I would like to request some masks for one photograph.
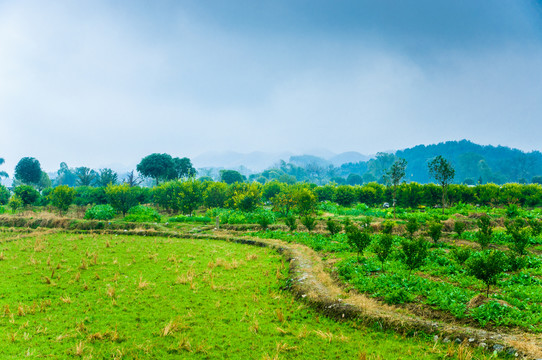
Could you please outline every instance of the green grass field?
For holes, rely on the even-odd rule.
[[[287,268],[280,255],[269,249],[225,242],[130,236],[26,233],[0,232],[0,359],[37,358],[140,359],[196,358],[207,359],[487,359],[489,355],[453,345],[435,345],[425,338],[406,338],[397,334],[370,329],[354,322],[338,322],[323,316],[281,289],[286,284]]]

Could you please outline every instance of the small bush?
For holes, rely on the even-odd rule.
[[[329,218],[326,223],[327,230],[329,231],[332,236],[342,231],[342,226],[339,222],[335,221],[330,218]]]
[[[384,297],[384,301],[388,304],[392,305],[397,304],[403,304],[408,302],[412,302],[414,300],[415,296],[411,294],[406,290],[404,288],[400,288],[400,289],[393,290],[385,295]]]
[[[5,187],[1,185],[0,186],[0,205],[6,205],[8,202],[10,197],[10,193],[8,189]]]
[[[124,221],[133,222],[160,222],[161,218],[160,214],[153,208],[147,207],[142,205],[138,205],[133,207],[128,210],[128,215],[124,219]]]
[[[482,249],[486,249],[492,241],[493,235],[493,227],[490,217],[486,214],[485,214],[479,218],[478,221],[479,230],[476,233],[476,237]]]
[[[408,234],[408,236],[411,240],[414,236],[414,235],[418,230],[420,226],[416,218],[415,217],[411,217],[408,221],[406,225],[406,230]]]
[[[376,243],[374,247],[374,251],[382,265],[382,270],[384,270],[384,264],[391,252],[393,243],[393,237],[390,233],[385,233],[378,237]]]
[[[409,271],[409,279],[411,274],[412,270],[416,269],[420,267],[424,264],[428,254],[428,242],[422,237],[418,237],[420,238],[414,240],[410,240],[406,239],[402,241],[401,246],[402,246],[401,250],[403,255],[402,259]]]
[[[440,222],[434,222],[429,225],[428,232],[428,234],[434,242],[436,244],[439,240],[442,234],[442,230],[443,226]]]
[[[466,228],[466,224],[464,222],[460,221],[456,221],[454,224],[454,230],[457,234],[458,237],[461,237]]]
[[[455,247],[450,250],[450,253],[452,257],[458,264],[462,265],[467,261],[470,256],[472,251],[470,248],[463,246],[458,246],[460,247]]]
[[[109,220],[114,218],[116,214],[115,210],[114,209],[111,205],[107,204],[105,205],[98,205],[94,206],[86,211],[84,218],[86,219],[99,220]]]
[[[489,296],[490,285],[495,285],[499,277],[506,267],[508,263],[508,260],[506,256],[502,251],[496,250],[488,250],[473,254],[465,264],[469,273],[485,283],[487,287],[486,292],[486,296]]]
[[[307,215],[300,218],[300,222],[306,227],[309,232],[310,232],[315,229],[317,223],[315,217],[310,215]]]
[[[372,239],[371,235],[367,229],[361,229],[354,225],[350,225],[345,228],[348,243],[351,247],[353,249],[357,252],[357,257],[358,263],[364,250],[370,245]]]
[[[295,231],[297,229],[297,225],[296,218],[294,215],[290,215],[285,218],[285,223],[288,227],[291,232]]]
[[[390,221],[384,221],[382,224],[382,233],[385,234],[392,234],[394,225],[394,222]]]
[[[260,225],[263,230],[267,229],[269,225],[273,224],[275,221],[275,217],[273,213],[271,212],[262,211],[257,213],[256,218],[257,223]]]

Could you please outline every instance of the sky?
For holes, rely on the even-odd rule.
[[[98,168],[114,164],[134,166],[146,155],[156,152],[191,158],[210,152],[233,151],[247,153],[255,151],[306,153],[320,148],[333,152],[356,151],[367,154],[450,140],[468,139],[480,144],[502,145],[529,151],[542,149],[542,2],[525,0],[418,0],[412,1],[370,0],[274,0],[84,1],[0,0],[0,157],[6,160],[0,169],[11,174],[17,162],[26,155],[37,158],[45,171],[56,171],[61,163]]]

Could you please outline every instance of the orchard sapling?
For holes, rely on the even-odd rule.
[[[512,237],[512,244],[509,245],[509,248],[520,256],[523,256],[527,254],[526,248],[529,243],[529,229],[523,225],[526,223],[521,219],[517,219],[514,221],[508,221],[505,225],[506,229],[506,233]]]
[[[531,232],[532,236],[536,237],[540,235],[542,232],[542,222],[538,219],[534,218],[529,220],[529,225],[531,229]]]
[[[428,230],[428,234],[434,242],[436,245],[441,237],[443,225],[439,222],[432,222],[429,226]]]
[[[428,252],[428,242],[421,236],[416,239],[404,239],[401,244],[401,250],[403,255],[402,259],[409,271],[408,279],[410,280],[412,270],[416,269],[422,266],[427,258]]]
[[[413,239],[414,235],[418,230],[420,226],[416,218],[412,217],[408,220],[408,221],[406,225],[406,230],[410,239]]]
[[[478,219],[478,225],[479,229],[476,233],[476,237],[481,248],[484,249],[488,248],[491,242],[493,233],[493,227],[490,217],[486,214]]]
[[[289,215],[284,219],[285,223],[288,227],[290,232],[292,232],[296,230],[297,228],[297,224],[296,219],[294,215]]]
[[[310,215],[307,215],[300,218],[301,223],[306,227],[309,232],[310,232],[315,229],[316,225],[316,219],[315,217]]]
[[[457,234],[457,237],[460,238],[462,234],[465,230],[466,229],[466,225],[464,222],[460,221],[456,221],[454,224],[454,230]]]
[[[382,224],[382,233],[385,234],[392,234],[394,225],[394,222],[390,221],[384,221]]]
[[[388,233],[384,233],[377,238],[377,241],[374,247],[374,251],[382,265],[382,271],[385,271],[384,264],[391,252],[392,247],[393,243],[393,236]]]
[[[332,236],[342,231],[342,225],[336,221],[331,219],[329,217],[326,223],[327,229],[330,232],[331,236]]]
[[[473,254],[465,263],[465,264],[469,273],[486,284],[486,297],[489,297],[490,285],[496,285],[499,277],[504,271],[508,261],[506,256],[501,250],[487,250]]]
[[[363,229],[363,230],[358,227],[354,225],[350,225],[345,228],[348,243],[357,253],[357,258],[358,264],[360,261],[360,257],[365,249],[370,245],[372,239],[371,235],[367,229]]]

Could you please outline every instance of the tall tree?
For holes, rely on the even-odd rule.
[[[232,184],[237,182],[242,183],[245,179],[243,175],[237,171],[233,170],[220,170],[220,181],[224,182],[227,184]]]
[[[171,174],[175,172],[175,164],[173,158],[168,154],[164,154],[154,153],[143,158],[136,168],[141,175],[145,177],[149,177],[155,179],[157,186],[160,181],[164,181],[170,178]]]
[[[93,170],[89,168],[85,167],[80,167],[75,170],[76,181],[76,185],[81,186],[92,186],[94,183],[96,179],[98,174]]]
[[[387,175],[390,179],[393,190],[393,199],[394,219],[396,216],[397,188],[404,176],[405,178],[407,161],[399,157],[392,165],[388,171],[387,170]]]
[[[77,178],[75,174],[73,169],[70,169],[66,163],[61,161],[59,170],[57,172],[57,176],[55,180],[55,185],[67,185],[72,187],[76,185],[76,182]]]
[[[171,180],[177,179],[188,178],[192,178],[196,176],[196,171],[191,162],[189,158],[183,157],[185,158],[174,158],[173,160],[174,166],[173,170],[171,174]]]
[[[450,183],[452,182],[455,175],[455,171],[450,162],[448,161],[440,155],[431,160],[428,164],[429,176],[433,178],[439,183],[442,188],[442,211],[444,214],[444,209],[446,205],[447,190]]]
[[[23,157],[18,163],[15,168],[15,179],[25,184],[34,185],[39,184],[41,178],[42,172],[41,167],[39,161],[34,158],[30,157]]]
[[[97,184],[102,187],[105,187],[110,184],[115,186],[118,182],[118,177],[117,173],[113,171],[114,170],[107,168],[103,168],[105,169],[101,169],[99,174],[97,177]]]
[[[7,178],[8,176],[8,174],[4,171],[0,171],[0,178],[5,177]],[[5,161],[4,158],[0,158],[0,165],[4,164]]]

